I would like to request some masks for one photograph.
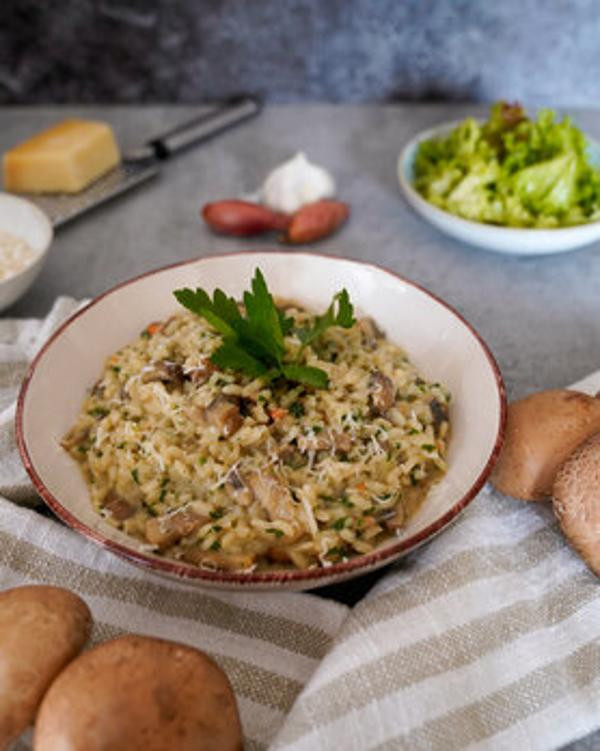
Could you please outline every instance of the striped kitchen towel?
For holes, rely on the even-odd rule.
[[[248,750],[294,751],[390,749],[441,751],[456,749],[540,751],[557,747],[600,728],[600,584],[567,546],[547,505],[520,503],[485,488],[454,525],[424,548],[399,562],[354,609],[309,594],[217,592],[168,581],[122,561],[61,525],[21,505],[36,498],[18,461],[12,430],[13,403],[26,363],[59,320],[76,308],[75,301],[61,299],[46,321],[0,321],[0,504],[0,588],[40,581],[68,587],[88,601],[95,618],[94,643],[124,632],[144,633],[189,643],[211,654],[228,673],[238,698]],[[600,373],[577,386],[592,392],[600,388]],[[19,751],[31,748],[28,736],[17,743]]]

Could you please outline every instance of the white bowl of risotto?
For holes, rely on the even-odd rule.
[[[53,237],[53,232],[50,220],[39,208],[29,201],[20,197],[0,192],[0,310],[4,310],[23,296],[36,279],[42,268]]]
[[[198,259],[154,271],[115,287],[74,315],[52,336],[30,367],[18,399],[17,434],[22,459],[40,495],[61,519],[94,542],[157,573],[207,586],[250,589],[309,589],[373,571],[424,543],[451,523],[483,487],[501,447],[507,404],[498,366],[482,339],[455,310],[416,284],[374,265],[304,253],[249,252]],[[173,293],[184,288],[202,288],[210,297],[188,291],[176,300]],[[232,299],[211,298],[217,287]]]

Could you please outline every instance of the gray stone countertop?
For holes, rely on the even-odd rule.
[[[333,172],[339,187],[339,196],[352,206],[351,222],[335,236],[311,247],[316,251],[381,264],[422,285],[454,306],[474,325],[496,356],[512,398],[534,390],[566,385],[600,368],[600,244],[566,254],[522,258],[482,251],[445,237],[412,212],[400,194],[396,177],[396,157],[407,140],[422,129],[471,114],[485,114],[482,106],[443,104],[385,106],[303,105],[269,107],[256,118],[163,164],[159,178],[59,230],[42,273],[25,297],[2,315],[9,317],[43,316],[57,296],[91,297],[130,277],[160,266],[203,255],[275,246],[275,242],[239,240],[212,235],[199,218],[199,209],[207,201],[242,195],[257,188],[269,170],[300,149]],[[118,107],[112,106],[74,107],[0,107],[0,148],[2,152],[41,129],[68,116],[94,117],[112,123],[124,151],[193,115],[198,109],[178,106]],[[600,137],[600,112],[577,111],[574,119],[590,136]],[[600,749],[599,732],[568,747],[572,751]]]
[[[446,237],[413,213],[401,196],[396,177],[396,158],[404,143],[415,133],[434,124],[485,111],[481,107],[444,104],[386,106],[345,106],[311,105],[269,107],[256,118],[163,163],[159,178],[59,230],[41,276],[23,299],[3,314],[7,316],[40,316],[46,313],[57,295],[94,296],[120,281],[156,267],[200,255],[276,246],[274,241],[233,239],[212,235],[199,218],[199,208],[207,201],[241,195],[256,188],[270,169],[299,149],[332,171],[338,182],[340,197],[352,206],[351,222],[337,235],[311,247],[316,251],[379,263],[419,283],[457,308],[480,332],[499,362],[510,396],[519,396],[536,389],[566,385],[600,367],[600,244],[560,255],[523,258],[482,251]],[[0,148],[1,152],[51,123],[72,114],[110,121],[124,150],[191,116],[193,108],[169,106],[133,107],[0,107]],[[578,111],[575,120],[592,136],[600,137],[600,112]]]

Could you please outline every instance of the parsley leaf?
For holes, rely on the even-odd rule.
[[[207,293],[203,290],[198,288],[194,290],[186,288],[174,291],[174,295],[179,303],[191,311],[204,318],[212,325],[225,337],[235,336],[235,331],[232,326],[233,319],[231,313],[231,306],[222,300],[227,296],[220,290],[216,290],[211,301]],[[237,311],[237,305],[233,298],[229,298]],[[238,316],[241,317],[238,310]]]
[[[288,380],[317,388],[327,388],[329,383],[329,378],[326,372],[319,368],[304,365],[297,363],[285,363],[282,368],[283,375]]]
[[[265,373],[267,369],[263,363],[258,359],[249,353],[238,344],[231,341],[225,341],[210,359],[214,364],[223,369],[231,369],[243,372],[251,377],[256,377]]]
[[[280,322],[281,329],[284,336],[288,334],[293,329],[294,323],[294,319],[291,317],[287,317],[283,311],[279,310],[278,311]]]
[[[248,328],[250,334],[268,346],[269,353],[279,363],[285,351],[281,323],[281,318],[271,295],[268,290],[264,277],[258,268],[251,283],[252,292],[244,292],[243,299],[247,314]]]
[[[177,290],[173,293],[180,304],[209,322],[223,336],[223,342],[211,357],[211,361],[221,369],[241,372],[251,377],[261,376],[267,380],[282,377],[290,381],[317,388],[328,388],[329,380],[327,373],[322,369],[302,364],[299,360],[304,348],[315,340],[330,326],[351,327],[354,323],[353,308],[346,289],[337,294],[325,314],[316,318],[312,326],[297,331],[302,345],[295,362],[284,362],[285,348],[284,337],[291,332],[294,326],[294,320],[276,307],[261,270],[256,268],[250,290],[243,294],[245,317],[241,312],[235,299],[226,295],[222,290],[216,288],[211,299],[206,290],[185,288]]]
[[[311,343],[324,333],[326,329],[332,326],[340,326],[344,328],[349,328],[353,326],[355,322],[353,314],[353,307],[346,289],[344,289],[335,295],[333,301],[324,315],[317,316],[312,326],[299,330],[298,335],[304,347]]]

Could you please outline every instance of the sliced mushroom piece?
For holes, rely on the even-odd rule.
[[[369,405],[372,416],[383,416],[393,405],[395,401],[395,388],[391,379],[378,370],[374,370],[369,379]]]
[[[183,538],[189,535],[201,526],[209,521],[209,518],[201,516],[190,510],[185,509],[174,513],[148,519],[145,526],[145,535],[148,542],[162,550],[178,542]]]
[[[331,435],[333,443],[335,450],[341,453],[346,454],[352,450],[353,446],[353,442],[351,438],[347,433],[335,431],[331,431]]]
[[[226,553],[221,551],[201,550],[197,548],[193,548],[186,551],[183,556],[183,560],[201,567],[229,571],[240,571],[247,570],[253,567],[255,563],[254,556],[247,554]]]
[[[400,504],[393,510],[394,514],[389,518],[384,519],[380,516],[377,521],[383,521],[386,528],[395,531],[404,527],[406,520],[406,514],[403,506]]]
[[[313,438],[310,448],[317,451],[328,451],[332,448],[332,443],[330,437],[325,433],[320,433]]]
[[[361,332],[363,345],[372,350],[377,346],[377,340],[384,338],[384,334],[378,327],[372,318],[366,317],[358,320],[358,326]]]
[[[239,403],[236,398],[219,395],[204,409],[204,416],[207,422],[218,430],[223,437],[230,437],[240,428],[244,420],[239,408]]]
[[[204,358],[199,366],[191,368],[185,371],[184,375],[196,386],[200,386],[207,382],[212,374],[219,369],[213,364],[209,358]]]
[[[229,482],[235,490],[245,489],[246,485],[242,475],[237,466],[233,466],[227,475],[227,482]]]
[[[243,475],[237,466],[233,466],[227,475],[226,480],[227,485],[226,486],[230,494],[236,502],[243,506],[247,506],[251,504],[254,499],[253,491],[248,486]]]
[[[102,377],[95,382],[90,391],[90,395],[96,398],[100,399],[104,398],[105,386]]]
[[[281,447],[278,452],[279,459],[287,466],[293,469],[298,469],[305,466],[308,460],[306,456],[301,452],[297,446],[288,443]]]
[[[69,451],[83,445],[88,441],[90,432],[90,425],[83,427],[76,427],[70,430],[61,442],[61,446],[68,451]]]
[[[103,509],[106,510],[115,521],[124,521],[133,516],[136,512],[136,506],[122,497],[113,490],[111,490],[106,496],[103,502]]]
[[[256,499],[266,512],[268,517],[272,521],[280,520],[293,526],[294,532],[286,536],[287,541],[298,539],[302,534],[306,527],[303,508],[295,501],[289,488],[282,482],[271,474],[255,472],[249,475],[247,481]]]
[[[183,367],[179,364],[168,360],[162,360],[154,362],[142,370],[141,379],[142,383],[158,382],[179,387],[183,385],[184,379]]]
[[[288,551],[288,549],[276,546],[272,546],[266,551],[266,555],[270,560],[279,563],[283,563],[285,564],[293,562]]]
[[[434,428],[437,430],[443,422],[447,422],[449,419],[449,414],[447,405],[442,403],[434,397],[429,404],[432,416]]]

